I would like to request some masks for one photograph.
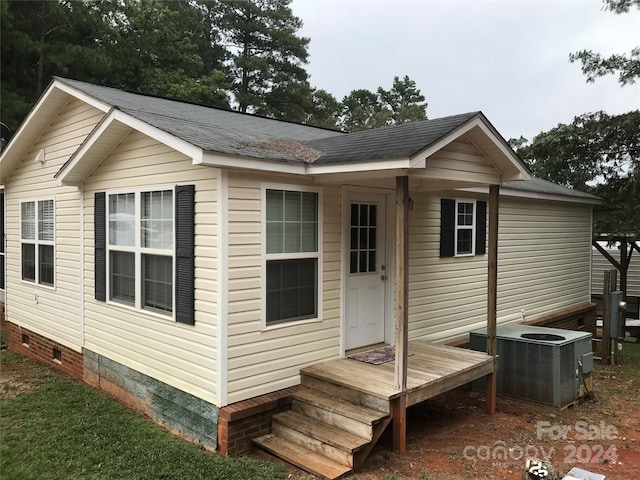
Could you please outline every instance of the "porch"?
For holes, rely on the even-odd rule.
[[[348,358],[336,359],[306,367],[301,372],[303,385],[311,383],[311,379],[320,379],[342,387],[354,390],[383,401],[385,405],[390,405],[400,397],[406,397],[406,408],[492,373],[496,357],[490,356],[485,353],[430,342],[420,339],[408,341],[407,372],[407,387],[401,392],[394,387],[395,377],[395,361],[376,365]]]
[[[436,344],[420,339],[408,342],[407,369],[407,387],[402,390],[395,388],[396,374],[395,361],[375,365],[347,358],[335,359],[301,369],[301,384],[292,391],[292,411],[275,414],[272,419],[272,433],[254,440],[261,447],[297,466],[325,478],[338,478],[351,472],[363,463],[388,425],[392,422],[394,449],[404,450],[406,440],[406,408],[477,379],[495,373],[496,357],[466,349]]]

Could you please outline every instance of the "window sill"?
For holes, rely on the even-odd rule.
[[[318,317],[318,318],[307,319],[303,320],[297,320],[299,321],[294,320],[287,322],[279,323],[275,325],[268,326],[264,326],[261,330],[261,332],[266,332],[286,328],[302,325],[312,324],[317,323],[321,323],[322,319]]]
[[[173,313],[166,315],[151,310],[141,309],[126,304],[111,300],[106,301],[106,306],[112,307],[119,308],[129,312],[151,317],[157,319],[165,321],[170,321],[176,323],[175,317]],[[96,302],[99,303],[104,303],[102,302]]]
[[[22,285],[35,287],[54,292],[56,291],[56,287],[54,284],[53,286],[45,284],[37,283],[36,282],[22,279],[21,278],[20,282]]]

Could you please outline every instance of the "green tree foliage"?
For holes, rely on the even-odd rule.
[[[342,100],[343,107],[341,125],[347,132],[360,131],[390,125],[392,120],[392,112],[382,103],[377,94],[365,89],[359,89],[353,91]]]
[[[631,50],[630,55],[616,54],[606,58],[601,55],[590,50],[584,50],[570,54],[570,63],[578,61],[582,63],[582,71],[586,76],[588,82],[594,82],[596,78],[611,74],[618,74],[618,81],[621,85],[634,84],[640,77],[640,47],[637,46]],[[634,6],[640,10],[640,0],[604,0],[605,8],[617,14],[628,12]]]
[[[330,93],[322,89],[315,89],[312,94],[312,99],[313,107],[305,122],[310,125],[326,128],[335,129],[339,128],[338,122],[342,109],[342,104]]]
[[[426,119],[426,112],[427,104],[424,97],[416,86],[415,82],[407,76],[403,78],[394,77],[393,84],[389,91],[379,87],[375,93],[365,89],[354,90],[343,99],[343,107],[340,126],[347,131],[359,131],[368,129]]]
[[[341,102],[328,92],[311,86],[304,66],[307,62],[309,39],[297,35],[303,23],[290,9],[291,0],[58,0],[30,1],[0,0],[2,97],[0,118],[14,131],[53,76],[58,75],[108,86],[248,112],[328,128],[359,130],[426,118],[426,104],[423,96],[409,77],[395,77],[391,89],[355,90]]]
[[[99,41],[105,29],[99,13],[91,4],[71,1],[41,1],[27,2],[0,0],[1,25],[0,58],[2,99],[0,106],[0,118],[14,131],[28,110],[46,85],[52,75],[70,75],[82,80],[95,81],[105,72],[108,61]]]
[[[596,209],[594,229],[596,233],[637,233],[640,228],[640,127],[640,111],[636,110],[625,114],[611,115],[601,112],[586,114],[575,117],[571,124],[562,124],[535,137],[530,144],[524,144],[523,139],[511,141],[517,152],[529,165],[536,176],[544,179],[599,196],[603,199],[603,205]]]
[[[183,100],[197,101],[217,106],[228,106],[228,99],[224,91],[229,85],[223,72],[221,52],[214,43],[210,49],[204,44],[211,39],[212,31],[205,32],[207,10],[196,8],[187,1],[142,0],[122,2],[118,0],[107,0],[99,3],[108,24],[112,26],[105,41],[105,48],[110,54],[110,72],[103,77],[103,83],[120,88],[142,91],[146,93],[168,96]]]
[[[303,66],[307,62],[309,38],[300,37],[295,33],[302,27],[302,21],[294,15],[290,7],[291,0],[229,0],[221,2],[221,29],[224,42],[230,50],[230,60],[229,65],[233,78],[233,89],[240,112],[256,111],[266,115],[273,115],[280,111],[283,105],[289,103],[289,96],[297,97],[306,88],[307,73]],[[286,85],[280,85],[273,91],[273,86],[286,80]]]

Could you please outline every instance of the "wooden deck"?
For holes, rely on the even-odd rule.
[[[404,391],[394,389],[394,377],[395,365],[394,361],[378,365],[374,365],[347,358],[333,360],[303,368],[304,375],[321,379],[390,402],[400,397],[406,397],[406,408],[474,380],[494,373],[495,358],[481,352],[471,351],[466,349],[437,344],[422,340],[413,340],[408,343],[409,354],[408,358],[407,387]]]
[[[388,425],[392,423],[394,450],[406,451],[406,408],[483,376],[494,377],[495,358],[484,353],[417,340],[408,343],[407,372],[407,384],[404,390],[395,389],[395,362],[374,365],[351,359],[337,359],[306,367],[301,370],[301,384],[292,395],[292,411],[273,415],[271,433],[258,438],[253,441],[266,450],[316,475],[329,479],[340,478],[358,468],[365,460]],[[492,402],[488,396],[488,405]]]

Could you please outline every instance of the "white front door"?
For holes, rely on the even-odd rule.
[[[351,192],[347,197],[348,203],[345,225],[346,230],[345,301],[345,349],[347,350],[384,342],[385,336],[386,286],[388,274],[386,254],[386,196],[381,194]]]

